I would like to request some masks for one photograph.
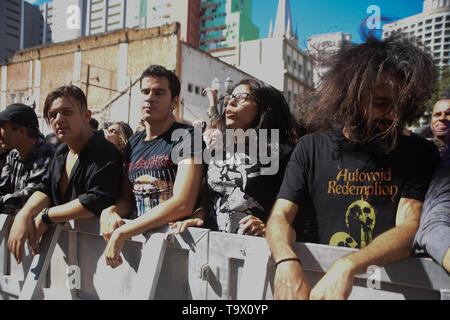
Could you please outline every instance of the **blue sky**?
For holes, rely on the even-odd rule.
[[[39,5],[45,3],[45,2],[49,2],[52,0],[25,0],[25,1],[35,5]]]
[[[381,16],[396,20],[423,12],[423,0],[290,0],[291,9],[293,21],[293,26],[298,25],[299,39],[299,46],[303,48],[303,44],[311,35],[324,33],[341,31],[345,33],[351,33],[353,42],[357,43],[361,42],[361,38],[359,34],[359,27],[362,21],[372,15],[367,12],[367,8],[372,5],[376,5],[380,8]],[[275,21],[278,0],[253,0],[253,15],[252,20],[260,29],[260,37],[263,38],[267,37],[271,18]]]
[[[367,13],[367,8],[372,5],[377,5],[381,11],[381,16],[395,20],[410,16],[422,12],[423,4],[423,0],[290,0],[293,22],[293,26],[298,26],[299,38],[299,46],[303,48],[306,41],[311,35],[316,34],[339,31],[352,34],[352,41],[358,43],[362,41],[359,32],[359,27],[362,21],[372,14]],[[260,28],[260,37],[263,38],[267,37],[271,18],[275,21],[276,12],[278,4],[278,0],[253,0],[253,12],[252,21]],[[31,3],[40,4],[51,0],[26,0]]]

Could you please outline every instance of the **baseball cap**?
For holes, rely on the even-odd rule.
[[[27,128],[38,128],[39,126],[38,120],[34,110],[30,107],[23,104],[12,104],[7,107],[4,111],[0,112],[0,122],[12,122],[23,126]]]

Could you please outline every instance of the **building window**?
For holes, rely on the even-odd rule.
[[[17,103],[16,98],[16,94],[10,94],[10,104]]]
[[[191,92],[192,94],[193,90],[193,85],[192,84],[188,84],[188,92]]]

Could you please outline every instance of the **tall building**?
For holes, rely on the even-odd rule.
[[[286,99],[291,107],[295,107],[299,97],[305,90],[313,88],[313,67],[310,59],[305,52],[299,49],[298,42],[297,32],[293,33],[292,25],[293,25],[289,1],[287,0],[279,0],[275,23],[271,22],[271,27],[267,38],[245,41],[239,43],[236,47],[214,51],[210,51],[211,54],[232,65],[236,66],[243,71],[269,84],[283,92]]]
[[[201,9],[202,13],[200,21],[200,49],[209,52],[223,48],[236,47],[242,41],[254,40],[259,38],[259,29],[251,22],[252,12],[252,0],[201,0]]]
[[[383,26],[383,39],[389,36],[394,32],[401,32],[408,36],[416,38],[422,42],[432,54],[436,64],[441,67],[449,65],[450,53],[450,0],[425,0],[423,6],[423,12],[419,14],[390,23]]]
[[[134,21],[139,15],[139,28],[150,28],[167,24],[171,24],[173,22],[179,22],[181,26],[181,39],[190,44],[197,47],[199,46],[200,11],[200,0],[127,0],[133,3],[133,12],[137,12],[134,16]],[[128,7],[129,11],[132,8]]]
[[[308,50],[313,58],[314,62],[314,83],[316,87],[318,87],[324,74],[328,71],[329,67],[330,66],[326,64],[330,61],[329,57],[333,54],[337,52],[342,46],[351,43],[351,33],[344,34],[341,32],[336,32],[332,33],[327,33],[323,34],[313,35],[307,40],[308,46]]]
[[[179,22],[181,27],[181,39],[192,45],[199,46],[200,0],[59,0],[43,4],[40,8],[42,16],[41,31],[45,29],[42,33],[42,44],[53,42],[61,42],[78,38],[126,28],[137,29],[143,29]]]
[[[23,0],[2,0],[0,3],[0,63],[13,55],[15,51],[28,47],[37,45],[39,44],[38,31],[35,27],[39,22],[39,10],[35,7]]]

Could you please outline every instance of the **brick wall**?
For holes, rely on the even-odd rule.
[[[37,99],[38,110],[42,112],[44,102],[48,93],[60,86],[72,83],[80,85],[83,91],[87,91],[89,108],[93,110],[100,108],[110,101],[118,92],[118,80],[129,77],[133,79],[139,76],[141,72],[151,64],[161,64],[172,70],[179,70],[177,64],[181,63],[177,57],[179,42],[179,24],[173,24],[150,29],[138,30],[132,30],[126,29],[67,42],[32,48],[17,52],[7,64],[3,64],[7,70],[7,88],[0,88],[2,95],[7,97],[6,104],[10,104],[10,94],[23,92],[25,98],[30,93]],[[119,75],[119,61],[124,58],[119,56],[119,46],[124,43],[128,44],[126,56],[127,61],[125,70],[126,74]],[[77,52],[81,52],[81,65],[77,68],[75,56]],[[30,60],[33,66],[30,72]],[[2,110],[7,105],[0,105]],[[89,80],[87,81],[88,71],[89,69]],[[85,84],[89,81],[89,88]]]

